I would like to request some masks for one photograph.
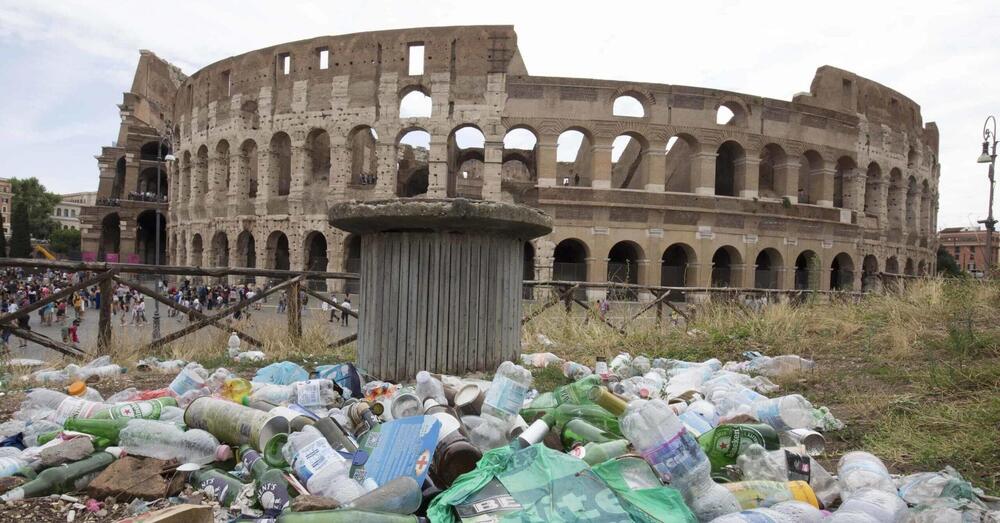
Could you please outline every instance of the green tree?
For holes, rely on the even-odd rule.
[[[29,230],[30,230],[30,222],[27,204],[23,200],[19,201],[15,199],[13,205],[11,222],[11,233],[10,257],[26,258],[30,256],[32,249]]]
[[[30,236],[36,239],[48,239],[51,232],[57,228],[55,221],[52,216],[55,205],[59,203],[61,199],[59,195],[48,192],[44,185],[39,182],[37,178],[32,177],[25,179],[11,178],[11,183],[13,196],[12,201],[15,206],[18,201],[26,202],[30,227]]]
[[[75,258],[79,256],[81,249],[81,234],[79,230],[69,228],[64,229],[57,229],[50,235],[49,242],[49,248],[53,253],[57,253],[69,258]]]
[[[4,257],[7,256],[6,228],[3,220],[3,216],[4,215],[0,214],[0,257]]]
[[[946,276],[959,276],[963,272],[950,252],[943,247],[939,247],[937,251],[937,272]]]

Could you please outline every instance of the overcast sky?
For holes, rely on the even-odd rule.
[[[797,92],[807,91],[816,68],[827,63],[893,87],[921,105],[924,122],[936,121],[940,129],[942,170],[939,226],[965,226],[986,215],[986,167],[975,163],[981,147],[983,121],[989,113],[1000,113],[1000,15],[996,1],[919,2],[853,1],[821,2],[713,1],[670,2],[442,1],[265,2],[261,1],[165,2],[48,1],[0,0],[0,156],[4,177],[37,177],[51,190],[62,193],[97,189],[98,173],[94,156],[117,137],[121,93],[130,87],[140,48],[149,49],[190,73],[218,59],[279,43],[324,35],[421,26],[492,24],[514,24],[529,74],[639,81],[711,87],[788,100]]]

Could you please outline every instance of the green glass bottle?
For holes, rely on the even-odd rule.
[[[113,444],[117,443],[120,431],[125,427],[131,418],[120,417],[112,419],[92,419],[70,418],[65,421],[63,425],[64,429],[79,432],[106,439]]]
[[[622,437],[618,417],[609,412],[601,406],[592,404],[584,405],[578,405],[567,404],[558,406],[555,410],[554,414],[557,426],[561,427],[567,422],[572,419],[582,419],[594,426],[615,435],[615,439]]]
[[[386,523],[417,523],[421,520],[417,516],[396,514],[353,509],[337,509],[306,512],[291,512],[287,511],[277,518],[277,523],[355,523],[359,521]]]
[[[267,464],[258,452],[248,445],[240,446],[240,458],[245,468],[250,471],[256,482],[255,492],[259,505],[264,511],[265,516],[274,517],[281,513],[288,505],[290,501],[289,485],[282,471]]]
[[[612,393],[605,387],[599,385],[591,387],[588,391],[588,396],[591,401],[618,417],[622,416],[628,403],[622,398]]]
[[[104,469],[114,461],[115,457],[110,453],[99,451],[79,461],[43,470],[32,480],[0,496],[3,501],[8,501],[45,496],[51,494],[61,494],[74,491],[83,488],[85,481],[90,479],[92,474]]]
[[[189,479],[189,483],[195,487],[205,491],[207,495],[214,497],[221,505],[228,508],[237,497],[244,485],[236,478],[217,469],[202,469],[193,472]]]
[[[529,422],[539,418],[562,405],[589,405],[593,403],[588,395],[591,388],[601,383],[600,377],[596,375],[590,375],[572,383],[558,387],[551,392],[542,393],[532,401],[530,405],[520,411],[522,417]]]
[[[728,465],[735,464],[738,457],[745,448],[752,444],[758,444],[769,450],[776,450],[781,447],[777,432],[768,424],[727,424],[718,426],[698,437],[698,442],[709,459],[713,473],[718,473]]]
[[[615,439],[617,440],[599,443],[588,443],[584,445],[576,447],[569,451],[569,454],[584,460],[588,464],[593,466],[629,453],[629,441],[622,439]]]
[[[169,397],[162,397],[150,400],[121,403],[117,404],[105,409],[99,410],[90,417],[94,419],[142,418],[145,419],[159,419],[163,408],[167,406],[177,407],[176,399]]]
[[[562,426],[561,434],[561,438],[564,448],[567,450],[579,445],[585,445],[589,443],[600,443],[612,441],[620,438],[595,426],[582,419],[571,419]]]

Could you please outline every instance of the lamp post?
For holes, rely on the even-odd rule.
[[[990,184],[988,215],[986,219],[978,222],[985,224],[987,234],[986,239],[986,251],[984,255],[985,266],[984,277],[989,279],[992,265],[992,250],[993,236],[997,222],[993,215],[993,206],[995,179],[994,175],[997,152],[997,122],[994,116],[989,115],[984,124],[982,150],[977,162],[989,164],[988,177]],[[992,120],[992,131],[988,128]]]
[[[172,149],[172,139],[171,132],[168,126],[165,134],[160,136],[158,145],[156,192],[154,234],[154,263],[158,268],[161,264],[160,255],[160,223],[161,217],[160,207],[162,197],[161,192],[161,175],[163,162],[173,162],[176,158],[172,153],[163,154],[165,146],[170,145]],[[154,299],[154,311],[153,316],[152,339],[157,340],[161,337],[160,320],[160,302]],[[162,280],[162,275],[158,271],[156,275],[155,291],[159,293]]]

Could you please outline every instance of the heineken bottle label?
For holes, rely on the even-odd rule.
[[[128,418],[159,419],[162,409],[160,403],[155,401],[146,401],[142,402],[135,402],[123,403],[112,406],[109,410],[109,415],[110,419]]]

